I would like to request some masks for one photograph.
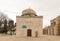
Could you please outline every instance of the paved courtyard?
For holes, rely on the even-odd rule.
[[[60,36],[42,36],[35,38],[37,37],[18,37],[14,35],[15,36],[10,36],[6,35],[8,36],[0,36],[0,41],[60,41]]]

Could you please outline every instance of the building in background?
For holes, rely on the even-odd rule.
[[[51,35],[51,26],[48,26],[43,29],[43,34],[46,35]]]
[[[60,35],[60,16],[58,16],[52,20],[51,21],[51,25],[46,28],[48,29],[44,28],[43,30],[44,35],[45,33],[48,32],[47,34],[50,35]],[[47,31],[46,31],[46,30],[47,30]]]

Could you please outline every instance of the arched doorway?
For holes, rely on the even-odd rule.
[[[32,36],[32,30],[31,29],[27,29],[27,36],[30,37]]]
[[[60,35],[60,22],[58,25],[58,35]]]
[[[36,31],[35,34],[36,34],[35,37],[38,37],[38,31]]]

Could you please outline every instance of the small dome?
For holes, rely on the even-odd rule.
[[[36,15],[36,12],[33,10],[31,9],[27,9],[23,11],[22,14],[23,15]]]

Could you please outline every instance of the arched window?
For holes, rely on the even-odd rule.
[[[60,22],[58,25],[58,32],[60,36]]]
[[[25,23],[24,25],[23,23],[22,28],[27,28]]]
[[[58,25],[60,26],[60,22]]]
[[[54,27],[56,24],[56,22],[54,22]]]

